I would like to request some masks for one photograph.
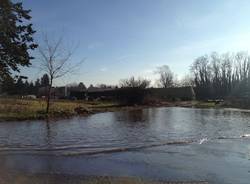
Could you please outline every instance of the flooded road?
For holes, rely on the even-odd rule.
[[[31,122],[12,122],[0,123],[0,170],[16,173],[45,174],[89,175],[116,176],[132,176],[156,180],[179,181],[207,181],[220,184],[228,183],[249,184],[250,178],[250,112],[231,109],[199,109],[177,108],[150,108],[148,109],[95,114],[91,116],[82,118],[76,118],[54,122],[35,121]]]

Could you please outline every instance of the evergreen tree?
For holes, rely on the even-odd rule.
[[[32,58],[28,51],[36,48],[38,46],[34,43],[32,35],[36,32],[32,28],[32,24],[27,22],[32,18],[29,14],[31,10],[26,10],[22,8],[22,3],[14,3],[9,0],[0,0],[0,59],[0,81],[3,81],[5,79],[9,80],[10,75],[14,71],[19,72],[20,66],[29,66]]]
[[[29,87],[28,94],[35,94],[35,87],[32,81],[29,83]]]
[[[40,87],[41,87],[40,79],[39,78],[35,81],[34,88],[34,94],[37,95]]]
[[[19,77],[16,82],[15,85],[15,90],[17,94],[23,95],[24,91],[24,84],[22,78],[23,77]]]
[[[1,84],[2,92],[10,95],[14,94],[15,90],[15,80],[11,77],[10,76],[6,76],[5,79]]]
[[[38,78],[35,82],[35,87],[38,88],[41,86],[40,79]]]
[[[44,87],[49,86],[50,82],[49,76],[46,74],[44,74],[41,78],[41,86]]]
[[[85,90],[86,88],[86,87],[83,82],[80,82],[78,86],[80,89]]]

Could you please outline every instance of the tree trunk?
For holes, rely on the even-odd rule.
[[[46,112],[48,115],[50,106],[51,92],[53,79],[51,78],[49,87],[47,97],[47,103]]]

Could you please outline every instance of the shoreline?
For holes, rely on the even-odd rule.
[[[37,102],[42,103],[37,100],[25,100],[17,99],[17,104],[22,104],[15,108],[16,105],[11,102],[5,102],[5,106],[11,106],[6,109],[11,108],[11,110],[5,113],[0,107],[0,122],[6,122],[25,121],[40,120],[55,121],[79,116],[80,117],[84,117],[95,114],[100,113],[120,111],[137,110],[149,108],[160,107],[182,107],[191,108],[195,106],[196,102],[192,101],[186,101],[170,102],[164,101],[156,103],[151,103],[140,105],[121,105],[111,102],[89,102],[75,101],[77,102],[71,101],[57,101],[52,103],[56,108],[51,110],[49,114],[44,113],[44,105],[39,105],[39,110],[34,111],[26,109],[26,102],[32,109],[33,102]],[[61,107],[62,105],[57,102],[66,104],[74,105],[69,108]],[[10,100],[16,100],[15,98]],[[30,104],[31,101],[31,106]]]
[[[54,121],[76,117],[84,117],[95,114],[100,113],[121,111],[136,110],[144,109],[148,108],[165,107],[172,107],[195,108],[210,108],[221,109],[225,108],[234,109],[242,109],[240,108],[236,108],[219,104],[215,104],[214,102],[192,101],[178,101],[172,102],[168,101],[164,101],[156,103],[150,103],[142,105],[135,105],[129,106],[116,104],[112,102],[101,102],[71,101],[67,101],[61,100],[53,102],[54,107],[49,114],[44,113],[44,104],[41,105],[41,101],[37,100],[28,100],[14,99],[10,99],[2,105],[9,106],[6,109],[10,108],[11,110],[5,113],[0,107],[0,123],[3,122],[29,121],[36,120],[41,120]],[[35,107],[34,102],[39,103],[39,108]],[[27,109],[27,103],[32,110]],[[14,108],[18,103],[19,107]],[[38,109],[35,111],[31,111],[36,108]],[[16,104],[11,102],[14,100]],[[245,108],[241,110],[246,110]]]
[[[165,107],[181,107],[183,106],[171,105],[139,105],[131,106],[113,105],[115,106],[99,107],[94,107],[91,109],[89,109],[82,113],[72,113],[64,112],[64,111],[56,113],[52,112],[53,113],[48,115],[44,114],[37,114],[37,116],[24,116],[18,117],[10,116],[12,117],[5,116],[4,118],[4,115],[0,116],[0,123],[3,122],[25,121],[40,120],[54,121],[76,117],[85,117],[96,114],[100,113],[111,112],[124,111],[135,110],[139,110],[148,108]]]

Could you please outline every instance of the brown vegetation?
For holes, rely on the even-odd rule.
[[[4,121],[9,120],[20,120],[35,119],[58,118],[65,118],[70,117],[76,115],[86,115],[90,114],[95,111],[99,112],[100,109],[111,108],[117,106],[113,103],[107,102],[93,102],[79,101],[59,100],[55,101],[55,99],[51,104],[51,110],[48,115],[45,110],[46,110],[46,101],[41,99],[33,100],[24,99],[4,98],[0,98],[0,120]]]

